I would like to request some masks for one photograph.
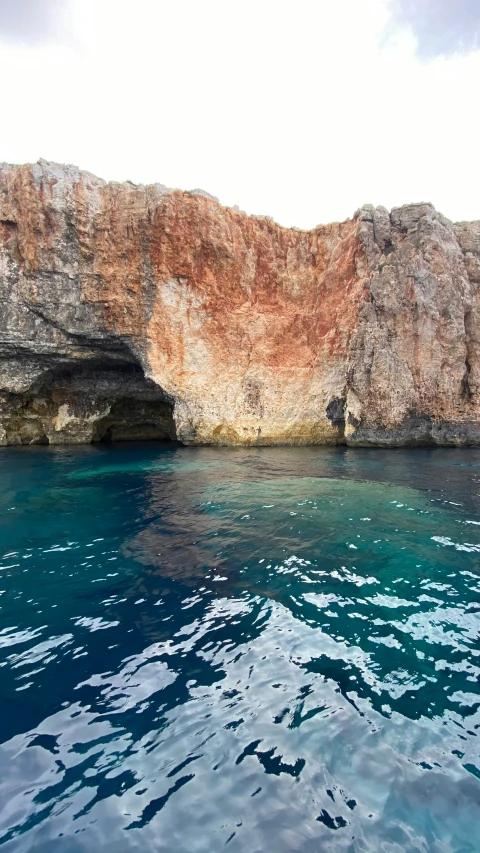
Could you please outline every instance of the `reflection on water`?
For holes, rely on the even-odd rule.
[[[10,449],[0,452],[0,716],[0,843],[6,851],[154,851],[182,853],[229,851],[336,851],[421,851],[477,853],[480,834],[480,451],[471,450],[367,450],[302,448],[233,450],[115,447]]]

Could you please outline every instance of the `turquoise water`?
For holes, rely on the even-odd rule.
[[[150,446],[3,449],[0,455],[0,845],[6,851],[154,853],[271,853],[378,853],[468,853],[480,851],[480,452],[475,450],[360,450],[328,448],[221,450]]]

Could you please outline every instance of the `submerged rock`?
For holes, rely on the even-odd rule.
[[[366,204],[352,219],[306,231],[284,228],[265,217],[254,217],[222,205],[203,191],[182,192],[157,185],[106,183],[88,173],[42,160],[34,165],[0,166],[0,444],[67,443],[146,438],[174,439],[193,444],[318,444],[345,443],[355,445],[480,444],[480,222],[453,224],[427,203],[411,204],[391,211]]]

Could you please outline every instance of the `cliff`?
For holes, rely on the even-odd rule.
[[[176,438],[187,444],[302,444],[345,443],[353,445],[480,444],[480,222],[453,224],[429,204],[413,204],[391,210],[365,205],[352,219],[306,231],[284,228],[267,218],[250,216],[223,206],[201,191],[181,192],[160,186],[107,183],[88,173],[42,160],[36,165],[0,166],[0,444],[69,443],[138,438]]]

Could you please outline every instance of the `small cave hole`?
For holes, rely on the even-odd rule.
[[[345,415],[346,399],[343,397],[334,397],[328,404],[326,408],[326,417],[332,424],[340,429],[343,429],[345,425]]]

